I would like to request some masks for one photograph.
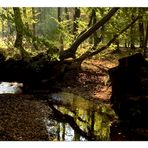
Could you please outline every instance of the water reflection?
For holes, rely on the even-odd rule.
[[[50,115],[48,119],[45,119],[46,126],[49,134],[49,140],[58,141],[72,141],[77,140],[75,141],[95,140],[110,140],[110,128],[111,124],[114,120],[116,117],[114,112],[111,108],[109,104],[101,103],[100,103],[96,101],[90,101],[83,98],[79,96],[69,93],[63,92],[59,92],[61,93],[52,94],[49,104],[49,105],[52,110],[52,115]]]
[[[0,82],[0,94],[17,94],[22,93],[22,89],[20,89],[24,86],[23,85],[22,83],[12,82]]]

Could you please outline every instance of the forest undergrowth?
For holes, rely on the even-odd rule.
[[[127,49],[121,49],[120,52],[108,54],[104,54],[104,56],[100,56],[98,55],[95,57],[84,61],[81,66],[81,70],[77,71],[71,71],[67,73],[66,74],[63,79],[62,83],[60,85],[63,91],[66,91],[80,95],[85,98],[87,99],[94,100],[99,100],[104,102],[109,102],[111,96],[112,90],[112,89],[109,76],[108,74],[108,70],[114,67],[118,66],[118,59],[129,56],[129,55],[137,53],[135,51],[131,52],[127,52]]]

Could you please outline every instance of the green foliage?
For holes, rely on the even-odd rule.
[[[24,26],[25,26],[27,31],[33,33],[35,28],[35,33],[36,39],[29,35],[24,35],[23,44],[24,49],[31,55],[34,55],[48,50],[49,55],[52,60],[59,60],[59,56],[60,50],[55,50],[55,47],[60,49],[62,45],[64,50],[68,49],[76,38],[83,31],[88,29],[88,25],[89,23],[92,10],[94,10],[96,14],[96,21],[101,20],[108,12],[112,8],[80,8],[80,17],[73,21],[74,17],[75,9],[73,8],[68,8],[66,13],[65,8],[61,8],[60,21],[58,21],[58,13],[57,8],[34,8],[28,7],[30,8],[20,8],[21,12],[21,16],[23,21]],[[114,16],[110,19],[108,23],[100,28],[96,33],[98,38],[102,36],[101,42],[97,39],[99,44],[94,47],[97,49],[92,49],[94,42],[94,36],[92,36],[80,45],[76,53],[77,58],[87,51],[94,52],[92,51],[98,49],[103,46],[112,38],[114,34],[118,34],[122,28],[124,28],[131,20],[132,14],[135,16],[139,15],[139,11],[142,16],[142,20],[144,24],[144,32],[146,29],[146,24],[148,17],[148,13],[147,8],[120,8]],[[2,38],[3,43],[1,43],[1,47],[7,46],[9,48],[13,48],[14,43],[16,34],[15,27],[13,9],[11,8],[0,8],[0,30],[1,30],[0,34]],[[126,43],[130,44],[131,40],[131,36],[134,41],[135,45],[139,45],[140,40],[139,35],[139,26],[138,21],[134,24],[132,29],[135,34],[131,35],[131,27],[125,32],[118,37],[119,43],[121,47]],[[73,24],[77,22],[77,32],[73,35]],[[114,42],[110,47],[108,52],[116,49],[116,45]],[[93,25],[91,22],[91,26]]]
[[[74,39],[74,35],[72,34],[70,29],[68,29],[71,25],[72,27],[73,21],[71,20],[64,20],[60,22],[58,22],[58,20],[54,18],[57,23],[59,27],[58,28],[58,36],[60,34],[62,37],[64,41],[64,47],[65,49],[69,47],[72,43]],[[58,46],[60,43],[59,41]]]

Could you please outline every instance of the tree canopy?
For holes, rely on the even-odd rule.
[[[128,52],[132,52],[138,49],[142,52],[145,57],[147,54],[147,47],[148,33],[147,8],[78,8],[80,7],[72,8],[20,8],[17,7],[13,8],[0,8],[0,17],[1,21],[0,25],[1,31],[1,52],[5,53],[7,57],[27,59],[31,57],[34,57],[42,53],[47,61],[48,59],[49,63],[55,62],[57,66],[57,63],[62,63],[68,60],[73,66],[75,64],[80,66],[82,62],[86,59],[94,56],[100,53],[106,49],[108,49],[106,53],[111,55],[111,52],[119,52],[121,48],[125,48]]]

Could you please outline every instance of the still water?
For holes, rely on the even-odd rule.
[[[96,141],[105,140],[103,141],[111,140],[110,135],[110,127],[111,125],[117,118],[109,103],[104,103],[97,100],[88,100],[80,96],[71,93],[65,92],[61,92],[57,93],[54,93],[46,95],[41,96],[42,99],[46,98],[44,103],[48,106],[49,112],[48,116],[46,116],[42,119],[46,128],[46,130],[48,134],[48,140],[51,141],[86,141],[91,140]],[[7,82],[1,82],[0,85],[0,94],[19,94],[23,93],[21,87],[24,86],[20,83],[12,82],[11,83]],[[21,104],[18,106],[22,106]],[[35,96],[38,97],[38,95]],[[26,99],[25,97],[24,100]],[[20,124],[22,123],[17,123]]]
[[[22,83],[12,82],[0,82],[0,94],[17,94],[22,93],[22,89],[20,89],[24,86],[23,85]]]
[[[117,140],[121,141],[138,140],[148,140],[148,128],[141,126],[142,124],[135,126],[135,122],[131,124],[129,120],[123,121],[119,120],[116,115],[109,102],[104,102],[97,100],[87,100],[87,99],[75,94],[66,92],[62,92],[46,94],[23,94],[23,84],[15,82],[0,82],[0,102],[1,100],[0,107],[0,140],[21,140],[29,140],[64,141],[100,141]]]
[[[74,141],[74,140],[78,141],[95,140],[99,141],[100,140],[110,140],[110,127],[112,123],[116,118],[116,116],[114,112],[111,108],[110,104],[106,103],[101,103],[98,101],[93,101],[87,100],[83,98],[80,96],[75,95],[71,93],[63,92],[59,92],[61,93],[56,93],[52,94],[50,99],[49,101],[49,105],[52,110],[52,115],[45,119],[43,120],[45,121],[47,130],[49,134],[49,140],[56,141]]]

